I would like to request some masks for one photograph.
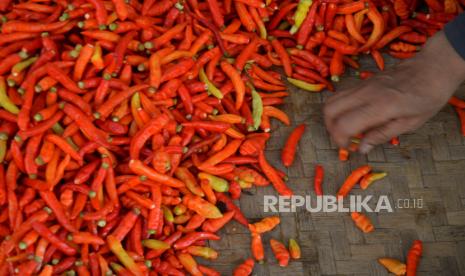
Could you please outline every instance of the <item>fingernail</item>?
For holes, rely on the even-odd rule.
[[[373,145],[372,145],[365,143],[362,142],[362,143],[359,148],[360,153],[365,154],[367,154],[369,152],[373,149]]]

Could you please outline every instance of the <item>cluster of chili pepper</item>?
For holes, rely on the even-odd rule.
[[[419,240],[415,240],[412,245],[407,255],[407,260],[406,264],[396,259],[392,258],[378,258],[378,262],[383,266],[390,272],[396,275],[400,275],[415,276],[417,271],[417,268],[422,254],[423,248],[423,243]]]

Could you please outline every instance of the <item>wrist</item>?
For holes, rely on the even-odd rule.
[[[449,83],[457,86],[465,80],[465,61],[456,51],[451,45],[443,31],[440,31],[434,36],[430,38],[422,51],[418,53],[414,60],[414,61],[419,62],[421,66],[430,71],[431,77],[435,78],[439,78],[444,81],[448,81]]]
[[[454,49],[447,39],[444,32],[440,31],[436,35],[429,39],[422,50],[413,58],[405,62],[400,66],[407,66],[409,74],[408,78],[414,79],[412,85],[422,86],[430,91],[436,91],[436,96],[443,101],[452,95],[458,87],[465,79],[465,61]]]

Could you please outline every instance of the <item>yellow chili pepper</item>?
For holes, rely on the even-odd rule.
[[[385,172],[381,172],[379,173],[370,173],[366,175],[361,179],[360,184],[361,189],[364,190],[366,189],[375,181],[382,179],[387,176],[387,173]]]
[[[263,112],[263,104],[261,96],[257,92],[252,84],[248,82],[247,84],[250,89],[251,89],[252,103],[252,110],[253,126],[250,127],[249,131],[253,131],[258,129],[261,123],[261,120]]]
[[[203,68],[202,67],[199,71],[199,77],[201,81],[205,83],[208,92],[219,99],[221,99],[223,98],[223,94],[222,93],[208,78]]]
[[[294,18],[294,25],[290,28],[290,33],[293,34],[297,33],[298,30],[305,19],[311,6],[313,2],[312,0],[300,0],[295,13]]]
[[[174,221],[174,217],[172,211],[168,207],[164,206],[161,207],[164,215],[165,220],[169,222],[173,222]]]
[[[2,132],[1,134],[0,132],[0,162],[1,164],[4,160],[6,154],[7,144],[8,136],[7,134]]]
[[[34,63],[38,58],[37,56],[27,59],[22,61],[16,64],[12,67],[11,72],[14,77],[18,76],[22,71]]]
[[[0,106],[2,107],[9,112],[14,114],[18,114],[19,113],[19,109],[18,108],[11,100],[8,96],[6,92],[6,87],[5,78],[2,76],[0,76]]]
[[[324,84],[311,84],[297,79],[291,78],[288,77],[287,79],[289,82],[297,87],[307,91],[314,92],[318,92],[324,89],[326,85]]]
[[[142,245],[150,249],[159,250],[165,250],[170,248],[170,245],[167,243],[166,242],[154,239],[144,239],[146,240],[142,240]]]
[[[202,172],[198,174],[199,179],[203,180],[204,179],[208,180],[210,185],[212,188],[214,190],[218,192],[224,192],[228,191],[229,187],[229,185],[227,181],[226,180],[216,176],[208,174],[209,173],[207,173]]]
[[[130,271],[137,276],[142,276],[143,274],[139,267],[132,258],[124,249],[121,244],[121,243],[117,238],[110,234],[107,238],[107,243],[110,249],[124,266]]]

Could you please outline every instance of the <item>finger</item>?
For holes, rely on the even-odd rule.
[[[393,120],[384,125],[370,130],[366,132],[361,142],[359,147],[359,151],[363,154],[365,154],[372,150],[375,146],[384,143],[388,141],[392,138],[416,128],[422,124],[420,121],[415,118],[410,118],[404,119]]]
[[[358,134],[363,133],[368,130],[377,127],[386,123],[392,119],[396,108],[386,104],[382,105],[370,103],[367,103],[342,114],[338,115],[339,116],[335,122],[333,127],[330,131],[334,140],[339,146],[344,147],[349,143],[350,138]]]

